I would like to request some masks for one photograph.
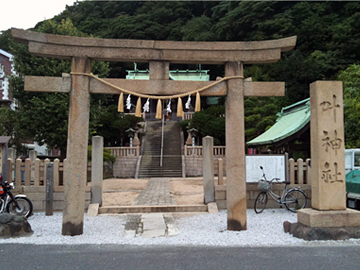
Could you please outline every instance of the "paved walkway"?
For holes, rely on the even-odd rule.
[[[181,215],[192,215],[197,213],[169,213],[171,212],[163,213],[159,213],[149,213],[127,214],[125,226],[125,235],[128,237],[159,237],[170,236],[178,234],[178,228],[176,227],[175,218]],[[178,204],[171,192],[171,184],[169,178],[150,178],[145,188],[143,189],[132,203],[132,206],[177,206]]]
[[[137,198],[133,201],[132,205],[178,205],[175,199],[170,192],[171,192],[170,179],[166,178],[151,178],[148,182],[146,187],[141,191]]]
[[[178,229],[174,224],[174,219],[171,213],[161,214],[163,213],[149,213],[145,214],[128,214],[125,228],[125,232],[128,237],[158,237],[175,235],[178,233]],[[150,178],[145,188],[140,193],[137,198],[133,201],[132,205],[177,205],[177,202],[170,192],[171,192],[170,179],[166,178]]]

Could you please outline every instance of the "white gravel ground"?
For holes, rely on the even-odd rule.
[[[309,242],[295,238],[283,231],[283,222],[288,221],[293,223],[297,221],[296,215],[283,209],[267,209],[261,214],[255,214],[253,210],[247,210],[248,230],[239,232],[226,230],[226,226],[227,220],[225,211],[221,211],[217,214],[204,214],[181,218],[177,221],[176,225],[179,229],[179,235],[168,237],[149,238],[139,237],[134,238],[124,236],[125,215],[103,215],[95,217],[87,217],[85,214],[84,225],[84,234],[79,236],[61,236],[62,220],[62,213],[56,213],[52,216],[47,216],[43,213],[36,213],[31,217],[28,220],[34,232],[33,236],[20,238],[6,239],[0,239],[0,243],[49,244],[122,244],[145,245],[196,245],[219,246],[255,246],[324,245],[360,245],[360,239],[352,239],[344,241],[317,241]]]

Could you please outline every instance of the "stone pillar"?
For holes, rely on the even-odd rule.
[[[342,82],[338,81],[316,81],[310,85],[311,117],[311,172],[312,198],[312,208],[307,208],[297,211],[298,223],[289,227],[289,231],[296,237],[308,240],[342,240],[350,238],[358,238],[357,234],[360,230],[360,212],[355,210],[346,208],[345,175],[345,156],[343,115]],[[284,222],[284,230],[287,225]]]
[[[215,201],[214,177],[214,170],[213,149],[213,137],[207,136],[202,139],[203,149],[203,173],[204,195],[204,203],[207,204]]]
[[[221,158],[219,158],[218,163],[219,163],[218,168],[218,185],[223,185],[223,181],[224,171],[223,159]]]
[[[244,79],[232,79],[228,81],[228,91],[226,99],[226,159],[227,181],[226,185],[227,199],[227,226],[228,230],[234,230],[238,231],[247,229],[246,204],[246,186],[245,145],[244,122]],[[225,65],[225,76],[243,76],[243,67],[241,62],[227,62]]]
[[[342,210],[346,209],[345,152],[344,126],[343,117],[343,103],[342,82],[338,81],[316,81],[310,85],[311,109],[311,170],[312,192],[312,207],[319,210]]]
[[[149,79],[152,80],[168,80],[169,78],[169,62],[165,61],[150,61],[149,64]]]
[[[140,141],[138,137],[138,131],[136,131],[134,135],[133,142],[133,146],[139,146],[140,145]]]
[[[103,175],[103,148],[104,146],[103,137],[99,136],[94,136],[92,139],[92,158],[91,163],[92,161],[91,180],[91,204],[98,203],[100,207],[102,204],[102,197]]]
[[[89,77],[82,75],[72,75],[72,83],[70,96],[68,130],[67,151],[67,162],[64,179],[65,183],[64,192],[65,197],[64,204],[62,231],[62,235],[79,235],[83,233],[83,228],[85,201],[85,187],[87,179],[87,151],[89,123],[90,100],[89,85]],[[91,60],[85,57],[73,57],[71,71],[81,73],[91,73]]]
[[[190,133],[191,132],[188,132],[188,136],[185,144],[191,146],[192,146],[192,137]]]

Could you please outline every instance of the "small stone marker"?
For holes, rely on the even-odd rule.
[[[53,178],[54,168],[54,164],[50,162],[47,162],[46,165],[46,197],[45,214],[46,216],[50,216],[53,215],[53,193],[54,185],[53,187],[54,181],[54,176]]]
[[[93,217],[98,215],[99,207],[99,203],[93,203],[95,204],[90,204],[88,208],[87,216],[89,217]]]
[[[207,136],[202,139],[203,145],[203,172],[204,194],[204,203],[207,204],[215,201],[214,175],[214,170],[213,149],[213,137]]]
[[[98,203],[101,207],[102,203],[102,199],[103,179],[103,149],[104,145],[103,141],[103,137],[99,136],[94,136],[92,139],[92,159],[91,182],[91,203],[93,204]]]
[[[207,203],[208,211],[210,214],[217,213],[218,213],[218,208],[216,203],[214,202],[212,202],[208,204]]]

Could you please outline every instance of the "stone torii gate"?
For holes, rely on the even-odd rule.
[[[18,41],[28,44],[29,53],[38,56],[72,60],[71,75],[63,75],[63,77],[43,77],[25,76],[25,91],[54,92],[65,92],[70,94],[67,152],[68,163],[65,174],[65,205],[63,214],[62,235],[78,235],[83,233],[83,229],[87,155],[90,93],[119,94],[120,91],[99,81],[95,78],[83,74],[91,73],[91,60],[127,62],[149,62],[150,77],[149,81],[118,79],[104,79],[111,84],[141,94],[162,96],[167,95],[179,95],[208,86],[213,85],[200,94],[204,96],[220,96],[227,95],[226,106],[227,212],[228,230],[246,230],[247,226],[246,209],[246,188],[244,122],[244,107],[243,102],[245,96],[283,96],[285,91],[285,84],[281,82],[253,82],[244,80],[243,75],[244,64],[256,64],[277,62],[281,57],[281,52],[290,50],[296,45],[296,37],[292,37],[276,40],[248,42],[190,42],[139,40],[121,40],[60,36],[22,30],[13,28],[12,35]],[[169,81],[169,67],[170,63],[201,64],[218,64],[225,65],[225,80],[217,84],[213,82],[183,81]]]

